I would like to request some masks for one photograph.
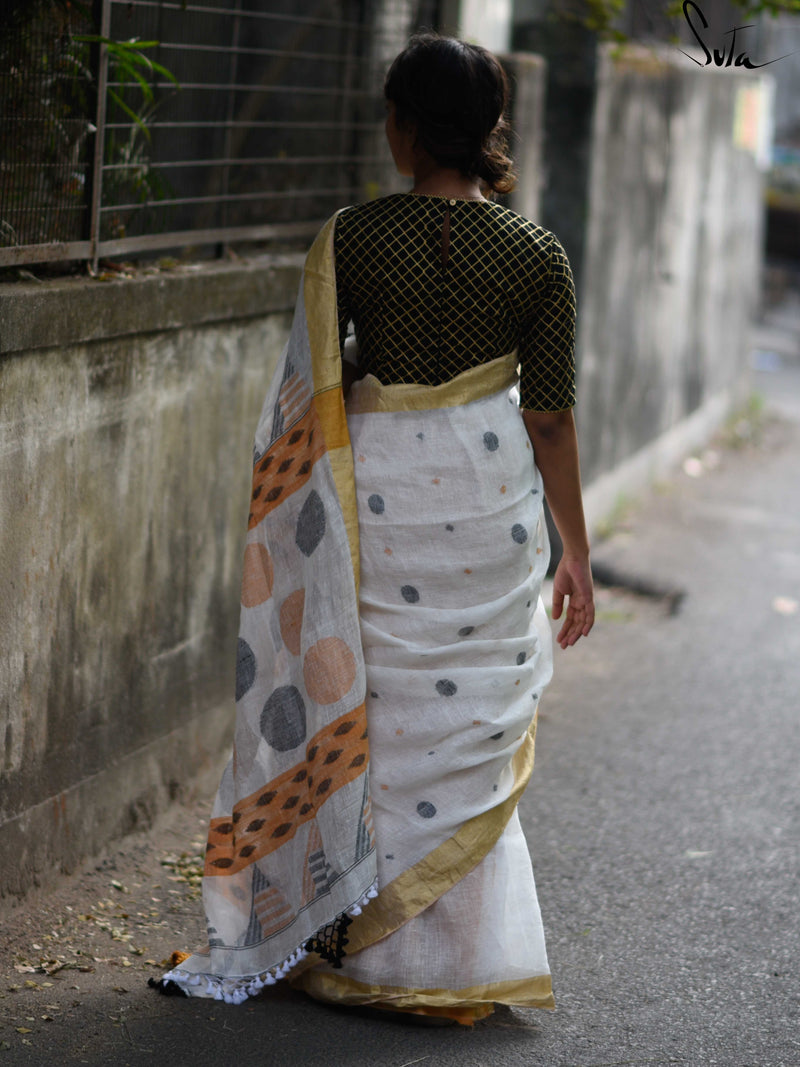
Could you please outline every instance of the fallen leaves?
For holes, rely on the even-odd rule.
[[[189,893],[185,896],[190,900],[197,899],[200,895],[202,887],[202,880],[205,861],[202,843],[193,841],[194,852],[183,852],[176,856],[168,855],[161,860],[161,865],[174,873],[168,877],[170,881],[182,883],[189,888]]]
[[[7,925],[0,925],[0,935],[8,949],[0,969],[0,997],[7,1026],[0,1030],[0,1066],[3,1052],[36,1045],[86,1008],[87,994],[100,987],[116,1000],[115,1026],[125,1026],[121,1014],[145,984],[148,975],[169,969],[169,953],[176,945],[202,938],[202,910],[196,902],[201,892],[205,845],[192,817],[192,827],[174,839],[185,845],[185,852],[176,847],[121,851],[106,865],[89,870],[77,884],[68,885],[15,913]]]
[[[44,958],[37,964],[32,964],[27,961],[15,963],[13,967],[18,973],[45,974],[52,977],[62,970],[72,969],[87,973],[93,972],[94,968],[83,961],[68,961],[63,956],[58,958]],[[71,950],[78,956],[82,955],[79,949]],[[9,986],[12,991],[22,987],[16,986]],[[42,983],[42,987],[48,986],[53,983]],[[25,986],[31,987],[26,980]],[[34,981],[33,986],[38,985]]]

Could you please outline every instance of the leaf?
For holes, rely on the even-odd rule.
[[[180,84],[176,76],[170,71],[162,65],[155,61],[151,61],[151,66],[154,71],[165,77],[175,85],[180,88]]]
[[[133,77],[139,85],[146,102],[148,103],[152,103],[154,99],[154,95],[151,86],[143,76],[139,72],[132,68],[129,73],[131,77]]]
[[[29,1028],[25,1027],[16,1027],[16,1031],[21,1034],[29,1034],[33,1032],[33,1030]]]
[[[150,132],[139,116],[126,104],[115,90],[109,88],[108,93],[121,108],[134,122],[143,132],[148,141],[151,140]]]

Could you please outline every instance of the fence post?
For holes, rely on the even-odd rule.
[[[103,42],[97,48],[93,56],[93,66],[96,71],[97,94],[95,120],[94,152],[89,185],[89,205],[90,209],[89,228],[91,267],[94,272],[98,270],[100,231],[100,209],[102,201],[102,185],[104,154],[108,68],[108,48]],[[108,39],[110,35],[111,11],[111,0],[95,0],[93,7],[95,26],[99,28],[100,37]]]
[[[236,0],[232,30],[231,60],[229,68],[229,87],[226,103],[226,122],[223,153],[224,160],[230,160],[233,152],[233,133],[232,124],[235,118],[235,87],[239,63],[237,50],[239,46],[240,37],[242,0]],[[229,221],[229,204],[227,198],[230,191],[230,166],[226,163],[222,170],[221,181],[221,212],[216,224],[227,229]],[[216,249],[217,258],[223,258],[227,253],[229,247],[228,242],[221,242]]]

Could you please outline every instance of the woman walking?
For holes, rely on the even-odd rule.
[[[234,755],[219,790],[209,833],[204,891],[210,945],[181,962],[165,978],[188,993],[238,1002],[283,977],[321,1000],[450,1018],[469,1025],[499,1004],[554,1006],[531,864],[515,808],[532,770],[536,708],[552,671],[551,636],[540,593],[549,555],[542,505],[546,494],[565,549],[554,578],[553,618],[565,617],[556,640],[565,649],[590,632],[595,614],[574,427],[574,296],[569,263],[555,236],[487,198],[514,185],[504,139],[507,82],[497,59],[481,48],[433,35],[414,38],[386,77],[387,137],[399,172],[413,178],[412,190],[341,211],[322,230],[307,259],[292,333],[259,421],[243,582]],[[352,322],[358,351],[352,356],[345,338]]]

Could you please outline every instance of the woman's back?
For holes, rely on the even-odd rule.
[[[335,249],[340,328],[342,343],[349,320],[354,322],[359,345],[359,368],[385,384],[405,382],[433,385],[518,348],[522,372],[521,387],[522,406],[544,411],[564,410],[574,403],[573,355],[575,306],[572,278],[566,255],[554,235],[501,205],[486,200],[399,193],[344,210],[336,220]]]

